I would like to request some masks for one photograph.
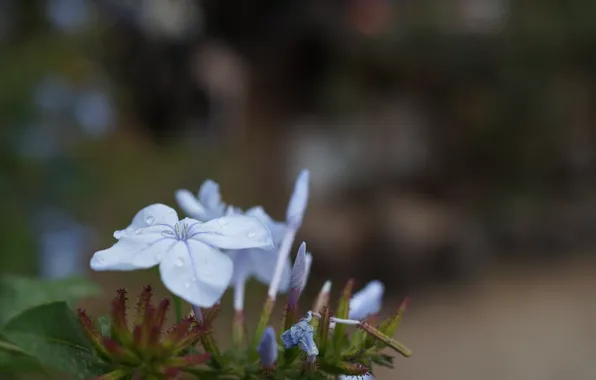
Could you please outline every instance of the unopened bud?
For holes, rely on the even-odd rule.
[[[275,330],[271,327],[267,327],[264,333],[258,346],[258,351],[260,360],[264,367],[268,368],[273,366],[276,362],[278,353],[277,350],[277,346]]]

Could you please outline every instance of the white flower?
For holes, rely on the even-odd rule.
[[[372,380],[375,378],[371,375],[357,376],[346,376],[342,375],[338,378],[340,378],[340,380]]]
[[[218,218],[205,223],[188,218],[179,221],[177,214],[172,208],[159,204],[154,204],[143,209],[136,214],[130,226],[113,234],[119,241],[110,248],[95,253],[91,261],[91,268],[95,270],[132,270],[149,268],[159,264],[162,281],[169,290],[192,304],[203,307],[210,307],[219,300],[229,283],[233,270],[232,260],[217,248],[235,250],[257,247],[269,249],[272,245],[271,234],[265,225],[256,218],[241,216],[231,216]]]
[[[190,191],[183,189],[176,191],[175,197],[178,204],[186,214],[198,220],[206,221],[223,216],[226,211],[226,204],[222,202],[218,183],[211,180],[206,180],[201,186],[198,193],[198,197],[195,197]]]
[[[350,301],[350,305],[349,318],[358,320],[363,319],[370,315],[378,313],[381,308],[382,298],[384,290],[384,285],[379,281],[375,280],[370,282],[361,290],[353,295]]]

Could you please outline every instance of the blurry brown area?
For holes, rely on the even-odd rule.
[[[46,203],[65,210],[98,232],[82,248],[85,263],[94,251],[113,244],[112,231],[124,227],[140,208],[156,201],[175,206],[173,192],[181,187],[196,191],[207,177],[220,183],[224,201],[243,208],[261,204],[275,219],[283,220],[293,180],[301,168],[311,169],[311,196],[299,239],[306,242],[315,259],[308,294],[314,295],[325,279],[333,279],[335,293],[350,276],[362,284],[375,277],[387,284],[385,313],[407,294],[414,299],[397,337],[414,350],[414,358],[397,360],[396,370],[377,374],[380,379],[588,379],[595,378],[594,352],[596,216],[596,4],[591,1],[420,0],[416,1],[354,0],[331,1],[253,0],[91,1],[95,23],[83,31],[57,32],[41,4],[0,0],[0,126],[0,190],[7,195],[0,200],[8,222],[0,231],[2,271],[38,272],[38,233],[30,219]],[[50,111],[37,112],[30,95],[45,76],[59,73],[83,88],[87,75],[110,89],[118,116],[102,138],[78,138],[63,119],[49,125]],[[160,283],[155,273],[91,273],[110,295],[116,287],[127,286],[133,294],[145,283]],[[33,134],[43,143],[24,156],[18,148],[31,124],[46,126]],[[265,288],[251,283],[247,302],[259,311]],[[93,313],[106,312],[107,298],[86,304]],[[53,140],[67,140],[56,152],[41,155]],[[220,329],[225,333],[232,314],[224,309]]]

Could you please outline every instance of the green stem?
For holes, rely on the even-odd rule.
[[[265,303],[258,323],[257,328],[253,337],[252,346],[255,350],[256,349],[265,330],[269,322],[273,309],[275,302],[274,298],[268,297]]]

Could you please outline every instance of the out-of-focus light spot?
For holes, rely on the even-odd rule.
[[[67,111],[73,100],[73,93],[70,85],[65,78],[58,76],[48,76],[39,83],[34,92],[34,102],[41,112],[43,116],[53,116]]]
[[[202,24],[203,15],[197,1],[188,0],[169,1],[159,0],[143,0],[139,7],[140,15],[140,22],[147,33],[158,37],[176,40],[185,38],[200,31]]]
[[[113,108],[107,95],[99,90],[91,90],[91,91],[77,95],[74,111],[76,120],[83,130],[86,136],[93,138],[98,138],[106,134],[113,127],[114,115]]]
[[[38,215],[38,222],[40,229],[38,244],[39,244],[39,266],[40,276],[48,278],[59,278],[84,274],[87,260],[85,256],[86,248],[92,235],[93,231],[71,219],[68,215],[59,211],[53,210],[43,212]]]
[[[88,0],[47,0],[47,6],[46,10],[49,21],[57,28],[66,32],[74,32],[84,28],[89,21],[90,6]]]

